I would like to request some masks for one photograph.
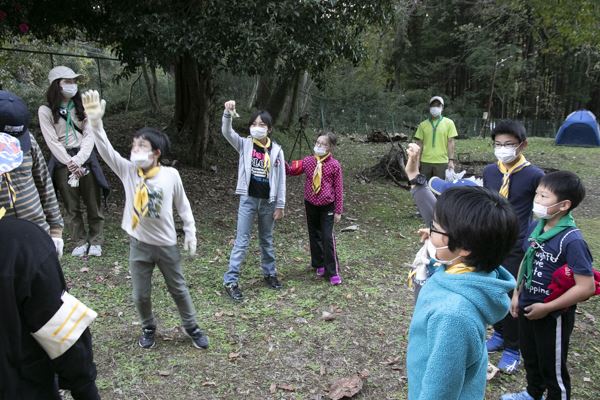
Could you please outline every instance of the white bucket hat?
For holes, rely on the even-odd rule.
[[[71,69],[65,66],[57,66],[49,71],[48,78],[50,84],[57,79],[74,79],[83,75],[81,74],[77,74]]]

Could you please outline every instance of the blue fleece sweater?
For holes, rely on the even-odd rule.
[[[485,346],[486,325],[490,325],[500,320],[507,314],[510,304],[507,293],[515,287],[515,279],[501,266],[491,272],[474,272],[462,274],[447,274],[443,267],[438,267],[422,288],[416,304],[410,327],[407,354],[408,388],[408,399],[415,400],[445,399],[481,400],[485,397],[486,375],[488,358]]]

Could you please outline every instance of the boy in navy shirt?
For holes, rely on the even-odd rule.
[[[514,292],[511,307],[511,313],[519,321],[520,343],[527,379],[527,389],[522,392],[503,395],[501,400],[537,400],[543,398],[543,393],[547,390],[547,400],[570,398],[571,386],[566,364],[570,336],[573,330],[576,304],[587,299],[595,293],[595,287],[592,265],[592,256],[580,231],[576,226],[571,213],[585,197],[585,190],[581,181],[575,174],[565,171],[559,171],[548,174],[542,178],[536,192],[533,208],[533,212],[540,221],[530,224],[528,241],[523,244],[525,254],[519,271],[517,288]],[[554,273],[566,264],[573,273],[575,284],[560,296],[550,301],[546,298],[551,294],[550,284]]]
[[[498,123],[493,130],[491,135],[497,162],[486,166],[483,172],[483,186],[497,192],[502,196],[508,199],[519,220],[520,233],[517,242],[502,264],[515,278],[524,253],[522,247],[531,218],[533,201],[536,189],[544,172],[526,160],[523,154],[528,145],[524,126],[517,121],[507,120]],[[486,343],[488,352],[504,350],[497,367],[506,373],[513,373],[518,369],[520,362],[518,321],[509,314],[505,318],[494,325],[494,333]]]

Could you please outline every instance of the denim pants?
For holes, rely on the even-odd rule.
[[[277,275],[275,264],[275,257],[273,243],[273,237],[275,202],[269,203],[268,199],[265,199],[242,195],[240,199],[238,212],[237,231],[235,243],[230,256],[229,267],[228,271],[224,275],[224,285],[238,282],[241,265],[245,259],[250,240],[253,224],[256,216],[258,216],[258,231],[261,254],[261,265],[264,276]]]
[[[181,255],[176,245],[170,246],[157,246],[144,243],[130,236],[130,244],[129,265],[133,289],[133,300],[141,320],[142,327],[156,327],[156,322],[152,310],[151,295],[152,285],[151,280],[155,264],[164,277],[168,290],[176,304],[181,318],[183,327],[187,329],[196,328],[196,312],[182,272],[181,263]]]

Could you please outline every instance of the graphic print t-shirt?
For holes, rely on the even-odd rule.
[[[557,269],[566,264],[571,268],[574,274],[589,276],[593,274],[592,265],[592,257],[588,247],[579,229],[569,228],[543,243],[536,250],[533,263],[533,279],[530,287],[523,287],[519,300],[519,306],[522,308],[531,304],[539,302],[543,302],[546,297],[550,295],[551,291],[548,287],[552,280],[552,275]],[[525,252],[530,243],[527,239],[522,246]],[[532,232],[537,222],[533,222],[530,226],[528,234]]]
[[[255,144],[254,144],[252,152],[251,169],[251,177],[248,192],[249,196],[260,198],[268,199],[269,197],[270,188],[267,171],[264,167],[265,163],[265,149]],[[271,146],[267,149],[270,153]]]

